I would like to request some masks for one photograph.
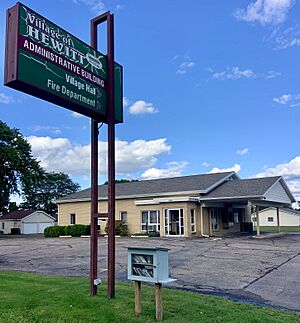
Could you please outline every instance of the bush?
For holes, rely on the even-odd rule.
[[[148,236],[151,237],[160,237],[160,232],[156,231],[152,231],[150,232],[149,232]]]
[[[125,236],[129,235],[128,234],[128,228],[127,224],[126,224],[120,220],[117,220],[116,223],[116,235]]]
[[[44,236],[47,237],[57,237],[61,236],[70,235],[73,237],[79,237],[82,235],[89,235],[90,233],[90,226],[88,225],[84,225],[76,224],[78,225],[61,226],[57,226],[49,227],[44,230]]]
[[[65,235],[65,226],[53,226],[45,228],[44,232],[44,236],[47,237],[58,237],[62,235]]]
[[[127,224],[120,220],[116,220],[115,223],[115,235],[126,236],[128,235],[128,228]],[[105,228],[105,232],[108,233],[108,221]]]
[[[80,224],[76,224],[74,225],[70,225],[65,227],[65,235],[71,235],[73,237],[80,237],[82,235],[88,235],[89,233],[89,226]]]

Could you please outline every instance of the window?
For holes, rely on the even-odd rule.
[[[76,214],[70,214],[70,224],[72,225],[76,224]]]
[[[268,222],[274,222],[274,217],[268,217]]]
[[[190,219],[191,231],[192,233],[196,232],[196,224],[195,213],[195,209],[191,209],[190,212]]]
[[[4,230],[5,227],[5,223],[3,221],[2,223],[2,229]]]
[[[120,219],[123,223],[127,223],[127,211],[121,211],[120,214]]]
[[[144,231],[148,232],[151,231],[155,231],[159,232],[160,230],[160,216],[159,211],[142,211],[141,214],[141,230]]]

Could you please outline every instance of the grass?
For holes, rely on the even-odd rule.
[[[116,297],[113,301],[106,298],[106,285],[100,287],[96,297],[90,297],[88,279],[84,278],[73,278],[37,275],[34,274],[0,271],[0,322],[10,323],[15,322],[21,323],[44,322],[123,322],[154,322],[155,316],[155,308],[154,287],[142,285],[142,315],[139,319],[134,317],[134,290],[132,285],[127,283],[116,283]],[[164,321],[169,322],[270,322],[300,322],[300,315],[292,313],[230,301],[224,298],[209,296],[188,292],[164,288],[163,295]]]
[[[293,232],[299,232],[300,234],[300,227],[290,226],[284,226],[280,227],[280,232],[288,232],[286,233]],[[261,226],[260,229],[261,232],[265,232],[276,233],[278,232],[278,230],[277,226]],[[256,227],[254,227],[255,232],[256,231]]]

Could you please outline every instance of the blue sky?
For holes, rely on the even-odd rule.
[[[117,177],[145,179],[203,173],[226,170],[235,170],[242,177],[283,175],[296,196],[300,199],[300,150],[299,137],[300,97],[300,0],[264,0],[244,1],[190,0],[185,2],[174,0],[155,1],[121,0],[54,0],[50,1],[24,0],[23,3],[89,44],[89,20],[108,9],[115,13],[116,60],[124,66],[124,123],[116,126],[116,137]],[[66,172],[84,188],[90,185],[89,173],[90,129],[89,119],[3,86],[3,64],[1,64],[0,107],[0,119],[12,127],[18,127],[31,144],[34,156],[39,159],[47,170]],[[105,125],[100,130],[100,183],[106,179],[106,149],[107,129]],[[2,0],[0,4],[1,24],[0,60],[4,62],[5,10],[16,2],[8,0]],[[104,34],[100,31],[100,50],[105,51],[105,43],[101,38]]]

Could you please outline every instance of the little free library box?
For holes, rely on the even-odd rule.
[[[164,248],[148,248],[128,247],[128,278],[129,280],[145,282],[154,283],[156,284],[161,283],[167,283],[175,281],[176,279],[169,278],[168,251],[170,249]]]

